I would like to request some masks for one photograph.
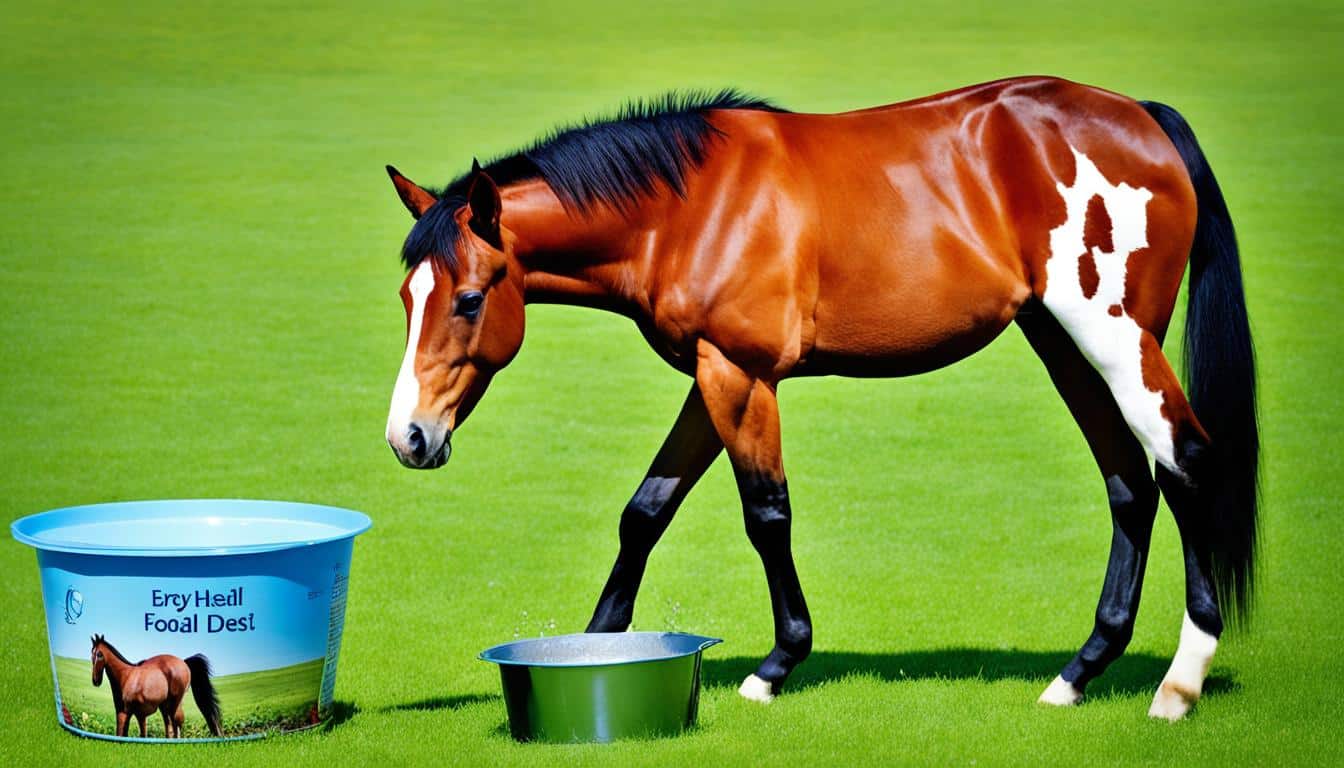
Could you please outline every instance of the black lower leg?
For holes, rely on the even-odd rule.
[[[642,483],[623,511],[620,523],[620,550],[587,629],[588,633],[623,631],[631,624],[634,604],[650,553],[670,523],[683,499],[721,451],[722,444],[710,421],[698,387],[692,386],[676,422],[653,461]]]
[[[738,480],[743,502],[746,531],[763,564],[770,593],[775,630],[775,646],[756,672],[757,677],[770,684],[773,693],[777,693],[788,675],[810,653],[812,641],[812,625],[791,553],[791,511],[786,483],[782,480],[774,480],[740,472]]]
[[[1111,475],[1106,481],[1113,523],[1113,534],[1109,561],[1092,634],[1072,661],[1062,670],[1061,677],[1080,692],[1112,662],[1122,654],[1130,641],[1139,602],[1157,504],[1157,490],[1146,469],[1123,476]]]
[[[651,477],[645,479],[622,513],[620,524],[620,548],[617,558],[586,632],[618,632],[627,629],[632,619],[634,602],[645,570],[649,554],[670,523],[683,495],[677,493],[678,478]]]
[[[1224,627],[1209,563],[1209,548],[1213,532],[1208,530],[1205,517],[1198,514],[1198,495],[1201,490],[1159,466],[1157,477],[1159,485],[1173,513],[1181,538],[1186,578],[1186,608],[1191,620],[1197,627],[1215,638],[1220,637]]]

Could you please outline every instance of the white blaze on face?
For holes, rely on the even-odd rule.
[[[1073,148],[1077,173],[1072,187],[1056,184],[1066,206],[1067,221],[1050,232],[1051,257],[1046,261],[1047,285],[1042,301],[1070,335],[1084,355],[1105,380],[1130,428],[1148,452],[1161,464],[1183,476],[1175,460],[1171,424],[1162,416],[1163,393],[1151,391],[1144,385],[1140,341],[1143,331],[1123,309],[1128,258],[1133,252],[1148,246],[1146,206],[1152,195],[1148,189],[1110,183],[1089,158]],[[1089,202],[1095,195],[1101,197],[1111,223],[1112,252],[1105,252],[1093,245],[1090,252],[1099,279],[1094,296],[1084,295],[1079,272],[1080,258],[1089,252],[1084,236]],[[1120,307],[1118,314],[1112,314],[1112,307]]]
[[[407,431],[420,398],[420,384],[415,374],[415,361],[421,335],[426,302],[435,285],[432,267],[429,261],[425,259],[415,270],[408,285],[411,301],[407,346],[394,389],[387,425],[386,439],[400,441]]]

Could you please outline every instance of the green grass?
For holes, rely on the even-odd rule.
[[[316,706],[322,679],[324,658],[276,669],[214,677],[213,681],[220,704],[222,729],[225,735],[235,735],[273,728],[293,728],[307,726],[312,708]],[[101,688],[92,686],[89,660],[56,657],[56,673],[60,682],[63,703],[78,728],[99,733],[115,733],[115,713],[107,680]],[[184,737],[195,738],[211,736],[189,691],[183,705],[185,716],[183,727]],[[156,739],[164,736],[162,720],[156,715],[147,719],[148,735]],[[136,723],[131,722],[131,735],[138,735]]]
[[[1341,74],[1341,4],[1162,3],[676,3],[360,3],[342,11],[232,4],[14,5],[0,25],[0,290],[1,505],[8,519],[55,506],[120,499],[209,496],[300,499],[366,510],[376,526],[356,544],[334,727],[252,743],[172,748],[96,743],[67,735],[55,725],[34,555],[22,545],[1,543],[0,764],[320,766],[382,764],[1326,764],[1342,762],[1344,610],[1341,409]],[[962,365],[902,381],[813,380],[783,386],[784,448],[795,508],[795,554],[816,625],[816,656],[799,669],[789,693],[767,708],[738,699],[734,686],[771,645],[768,596],[722,460],[691,495],[650,564],[635,625],[684,628],[727,638],[707,655],[700,729],[681,738],[598,747],[518,745],[508,739],[495,670],[474,654],[516,635],[582,630],[615,552],[618,514],[672,421],[689,382],[660,363],[627,320],[582,309],[531,307],[525,347],[457,437],[451,465],[430,475],[400,469],[381,438],[404,333],[396,252],[410,223],[381,169],[389,161],[423,183],[442,183],[480,158],[519,146],[555,124],[668,88],[732,84],[800,110],[835,110],[894,101],[1009,74],[1049,72],[1175,105],[1189,118],[1218,173],[1238,225],[1260,365],[1265,446],[1263,588],[1253,631],[1229,636],[1218,651],[1210,693],[1185,723],[1150,722],[1145,708],[1178,639],[1183,594],[1178,542],[1169,515],[1162,513],[1132,649],[1073,711],[1040,709],[1034,697],[1087,636],[1110,541],[1104,491],[1079,433],[1016,329]]]

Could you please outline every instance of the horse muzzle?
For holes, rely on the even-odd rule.
[[[435,469],[445,464],[451,453],[451,429],[436,425],[423,425],[412,421],[405,429],[398,434],[388,433],[387,440],[394,453],[403,466],[414,469]]]

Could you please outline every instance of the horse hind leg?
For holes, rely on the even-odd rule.
[[[1157,491],[1143,447],[1129,429],[1122,413],[1103,382],[1059,324],[1037,306],[1029,306],[1016,319],[1029,342],[1045,364],[1055,386],[1082,431],[1105,482],[1113,526],[1112,541],[1105,578],[1096,611],[1093,631],[1081,649],[1040,696],[1042,704],[1071,705],[1081,701],[1085,687],[1123,653],[1131,639],[1148,557],[1151,532],[1157,509]]]
[[[160,713],[164,722],[165,738],[182,738],[181,728],[184,718],[181,703],[183,698],[179,696],[175,700],[171,697],[160,705]]]
[[[1112,334],[1100,329],[1072,327],[1061,318],[1061,323],[1101,378],[1123,417],[1124,423],[1156,462],[1182,481],[1189,482],[1208,439],[1193,412],[1170,364],[1161,350],[1161,344],[1152,333],[1134,324],[1131,330],[1117,323]]]
[[[1171,720],[1182,718],[1197,701],[1223,627],[1207,558],[1209,532],[1200,512],[1197,481],[1205,478],[1204,460],[1210,448],[1209,437],[1195,415],[1156,337],[1146,329],[1139,329],[1137,355],[1118,346],[1108,347],[1102,339],[1070,331],[1074,340],[1088,339],[1091,351],[1087,356],[1105,381],[1130,429],[1158,463],[1158,483],[1172,510],[1181,534],[1187,573],[1187,610],[1176,656],[1148,714]]]
[[[1130,430],[1156,462],[1177,477],[1188,481],[1201,444],[1208,442],[1161,347],[1161,336],[1168,322],[1185,263],[1184,255],[1168,247],[1150,247],[1149,232],[1160,233],[1162,243],[1182,241],[1177,232],[1183,225],[1172,200],[1165,195],[1157,201],[1147,188],[1110,183],[1087,156],[1075,150],[1076,172],[1072,187],[1057,187],[1065,203],[1066,221],[1050,232],[1050,255],[1045,264],[1045,282],[1039,298],[1105,383]]]
[[[1181,537],[1186,577],[1186,606],[1176,654],[1155,695],[1149,711],[1150,716],[1174,721],[1183,718],[1202,695],[1203,684],[1224,626],[1207,554],[1210,532],[1204,523],[1197,489],[1159,467],[1158,482],[1176,520]]]
[[[1184,618],[1177,653],[1157,693],[1148,714],[1173,721],[1182,718],[1198,700],[1223,627],[1208,556],[1210,532],[1202,508],[1200,481],[1209,482],[1204,464],[1210,448],[1209,437],[1195,415],[1157,339],[1148,330],[1140,330],[1138,360],[1141,367],[1144,392],[1137,392],[1132,382],[1127,386],[1108,383],[1131,430],[1157,461],[1157,481],[1175,517],[1181,536],[1186,575],[1186,614]],[[1098,366],[1106,379],[1105,366]],[[1088,356],[1095,361],[1098,354]]]
[[[1150,715],[1172,719],[1182,718],[1198,697],[1223,627],[1210,575],[1208,533],[1196,485],[1207,474],[1210,443],[1160,345],[1186,261],[1170,248],[1149,246],[1149,232],[1161,233],[1161,243],[1181,242],[1180,226],[1172,215],[1179,206],[1166,199],[1155,201],[1147,189],[1109,183],[1087,157],[1075,151],[1076,177],[1072,187],[1058,186],[1066,204],[1067,222],[1051,231],[1051,255],[1046,264],[1047,283],[1040,299],[1103,380],[1129,429],[1158,464],[1158,483],[1174,514],[1181,532],[1187,572],[1187,613],[1176,658],[1154,701]]]

